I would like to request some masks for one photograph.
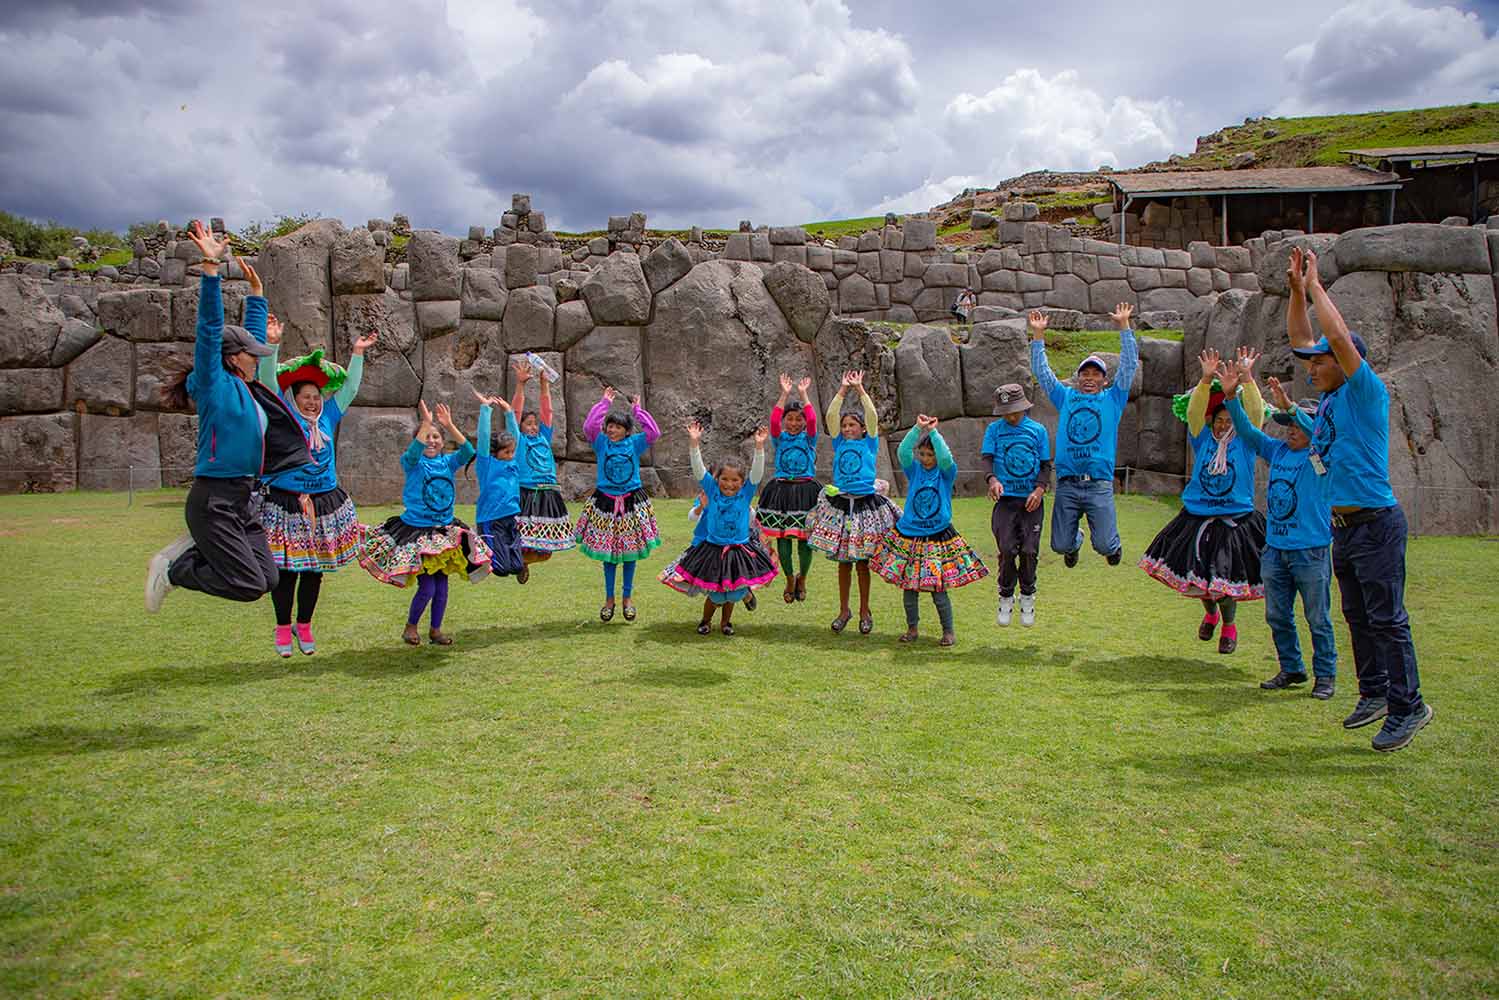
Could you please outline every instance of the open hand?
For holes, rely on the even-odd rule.
[[[1243,370],[1236,364],[1229,362],[1222,362],[1218,368],[1217,376],[1222,388],[1225,398],[1233,398],[1236,394]]]
[[[524,358],[516,360],[511,364],[518,384],[523,384],[532,378],[533,374],[532,366]]]
[[[797,381],[796,386],[799,393],[805,397],[807,394],[812,382],[811,378],[804,376]]]
[[[1317,255],[1309,250],[1305,252],[1306,268],[1305,288],[1310,291],[1320,286],[1320,279]]]
[[[1236,363],[1240,370],[1240,381],[1253,380],[1253,367],[1263,354],[1247,346],[1238,347]]]
[[[376,343],[377,337],[377,331],[372,330],[367,334],[356,338],[353,343],[352,350],[353,355],[361,356],[371,347]]]
[[[642,408],[642,397],[638,394],[629,395],[629,401],[633,410],[638,410]]]
[[[235,257],[250,287],[250,294],[263,297],[263,283],[256,269],[242,256]]]
[[[605,386],[602,391],[602,397],[612,403],[614,402],[617,397],[617,391],[611,386]]]
[[[700,444],[703,434],[703,428],[700,422],[695,418],[688,422],[686,429],[690,442],[694,445]]]
[[[280,320],[273,314],[268,314],[267,321],[266,340],[267,344],[274,345],[278,345],[282,342],[283,326]]]
[[[1126,302],[1121,302],[1116,305],[1115,310],[1111,313],[1111,317],[1119,330],[1123,330],[1130,329],[1133,310],[1133,306]]]
[[[848,384],[853,387],[858,389],[862,392],[864,388],[864,377],[865,373],[861,370],[854,370],[848,374],[849,381]]]
[[[1033,340],[1039,340],[1044,339],[1044,335],[1049,326],[1049,318],[1047,314],[1039,310],[1031,310],[1026,317]]]
[[[423,399],[419,403],[419,413],[423,425],[429,425],[433,423],[433,414]]]
[[[793,387],[792,381],[789,375],[782,372],[779,376],[779,383],[783,394],[789,394]]]
[[[763,448],[769,436],[769,428],[765,425],[759,425],[754,432],[754,439],[758,448]]]
[[[1293,247],[1289,256],[1286,277],[1291,293],[1304,296],[1305,292],[1305,281],[1304,270],[1305,266],[1304,251],[1299,247]]]
[[[436,419],[441,426],[448,429],[453,429],[454,425],[452,419],[451,411],[447,404],[443,403],[438,403],[436,409]]]
[[[1201,368],[1200,382],[1207,384],[1218,374],[1221,362],[1220,356],[1215,348],[1207,348],[1198,355]]]
[[[1269,376],[1266,383],[1270,391],[1272,400],[1277,407],[1282,410],[1290,410],[1294,404],[1279,379],[1274,376]]]
[[[219,239],[198,220],[193,220],[189,228],[189,237],[197,246],[205,259],[215,263],[221,260],[229,246],[227,238]]]

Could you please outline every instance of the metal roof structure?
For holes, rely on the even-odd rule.
[[[1463,144],[1367,148],[1340,150],[1350,156],[1394,162],[1406,162],[1436,159],[1464,159],[1472,157],[1499,157],[1499,142],[1480,142]]]
[[[1300,194],[1357,190],[1398,190],[1403,179],[1397,174],[1354,165],[1335,165],[1291,168],[1189,171],[1109,175],[1108,182],[1129,198],[1271,194]]]

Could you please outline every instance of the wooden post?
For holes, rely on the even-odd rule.
[[[1228,235],[1229,231],[1228,194],[1222,196],[1222,241],[1220,245],[1227,247],[1229,244],[1229,239]]]

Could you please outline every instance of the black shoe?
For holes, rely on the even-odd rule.
[[[1334,696],[1335,690],[1335,684],[1333,678],[1317,678],[1314,683],[1311,693],[1312,697],[1322,700],[1329,700]]]
[[[1435,710],[1428,704],[1423,704],[1421,710],[1413,714],[1400,717],[1388,716],[1381,730],[1373,737],[1372,746],[1376,751],[1390,752],[1399,750],[1410,744],[1418,731],[1432,719]]]
[[[757,598],[753,592],[749,592],[742,600],[742,604],[746,611],[753,612],[757,606]]]
[[[1290,673],[1282,670],[1273,677],[1260,683],[1260,688],[1267,690],[1276,690],[1303,684],[1307,681],[1307,675],[1303,673]]]
[[[1078,552],[1076,551],[1064,553],[1064,563],[1067,568],[1072,568],[1076,566],[1078,561]]]
[[[1122,557],[1122,551],[1117,551],[1106,556],[1107,563],[1111,566],[1116,566],[1120,564]]]
[[[1386,698],[1370,698],[1361,696],[1358,701],[1353,712],[1342,721],[1345,729],[1357,729],[1387,716],[1388,712]]]

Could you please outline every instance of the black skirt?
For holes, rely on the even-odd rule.
[[[774,561],[762,545],[752,540],[743,544],[724,545],[704,540],[693,545],[659,575],[660,582],[689,596],[704,595],[718,603],[739,601],[750,591],[766,585],[776,578],[778,571]]]
[[[756,507],[756,516],[765,535],[772,537],[790,537],[805,540],[811,531],[809,519],[822,493],[822,487],[815,479],[772,479],[761,488]]]
[[[1265,517],[1257,511],[1231,516],[1201,516],[1183,510],[1159,532],[1138,564],[1149,575],[1184,596],[1214,599],[1229,597],[1239,600],[1263,599],[1260,556],[1265,544]]]
[[[542,489],[527,487],[520,487],[520,513],[522,517],[560,520],[567,521],[570,516],[563,498],[557,488]]]

